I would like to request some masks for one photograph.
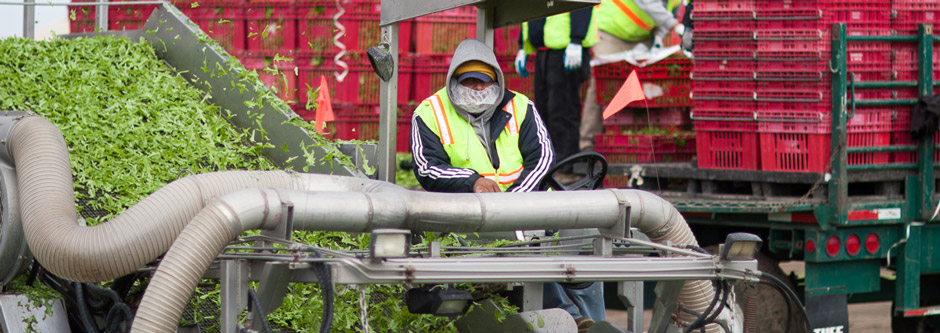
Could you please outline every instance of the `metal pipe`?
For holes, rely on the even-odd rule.
[[[173,331],[183,307],[208,266],[222,251],[225,246],[245,230],[275,228],[293,205],[293,225],[296,229],[364,232],[379,228],[402,228],[418,230],[466,232],[548,228],[567,229],[630,227],[622,222],[627,219],[654,242],[684,245],[698,245],[681,215],[671,204],[655,195],[637,190],[610,190],[564,192],[458,194],[409,191],[397,185],[368,179],[271,171],[267,172],[228,171],[191,176],[170,183],[109,222],[93,227],[80,225],[75,211],[71,169],[66,143],[54,125],[39,116],[23,112],[0,114],[0,161],[16,166],[25,238],[36,259],[48,270],[69,280],[87,282],[110,280],[127,274],[166,253],[145,295],[134,324],[134,331]],[[687,281],[678,300],[696,311],[703,311],[714,294],[708,281]],[[630,207],[630,217],[623,215],[627,203]],[[679,313],[679,320],[692,321]]]

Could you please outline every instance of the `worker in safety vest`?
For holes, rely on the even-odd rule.
[[[515,60],[516,71],[523,77],[527,77],[528,73],[526,69],[527,55],[535,53],[535,66],[533,82],[535,105],[540,112],[553,141],[557,159],[561,160],[579,151],[578,140],[581,117],[581,86],[590,76],[590,68],[588,64],[590,47],[597,41],[597,26],[592,13],[594,8],[590,7],[523,23],[519,40],[520,49]],[[571,170],[560,170],[565,174]]]
[[[414,113],[412,121],[411,142],[416,177],[425,190],[444,192],[526,192],[536,190],[540,182],[555,161],[550,138],[534,106],[526,96],[506,89],[504,78],[492,49],[476,39],[468,39],[461,42],[456,49],[447,76],[446,86],[420,103]]]
[[[662,48],[663,40],[672,30],[682,37],[685,33],[686,27],[676,19],[677,8],[682,0],[602,0],[601,4],[596,7],[594,12],[598,23],[598,41],[592,48],[595,59],[609,62],[611,55],[619,56],[625,52],[639,48],[646,50]],[[580,129],[580,150],[593,150],[594,136],[603,132],[602,113],[596,101],[595,80],[590,78],[584,102],[584,112]]]
[[[476,39],[468,39],[460,43],[455,51],[448,73],[445,87],[421,102],[414,112],[410,139],[415,175],[424,190],[444,192],[525,192],[537,190],[540,182],[554,162],[555,156],[549,135],[534,105],[526,96],[505,88],[505,80],[492,49]],[[579,325],[584,325],[591,318],[603,320],[604,308],[602,283],[595,283],[591,287],[571,292],[556,283],[544,283],[543,306],[547,308],[562,308],[569,312]]]

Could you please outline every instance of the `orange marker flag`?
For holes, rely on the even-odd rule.
[[[606,119],[621,110],[632,102],[646,99],[641,84],[634,69],[603,112],[603,119]]]
[[[319,89],[318,97],[316,99],[317,105],[315,117],[315,127],[319,133],[325,133],[325,128],[326,122],[333,121],[335,120],[329,95],[329,88],[325,76],[321,75],[321,83]]]

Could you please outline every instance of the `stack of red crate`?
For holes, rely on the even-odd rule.
[[[696,139],[690,128],[689,108],[690,102],[689,97],[691,62],[688,58],[676,55],[644,67],[637,67],[625,62],[618,62],[592,67],[592,74],[595,80],[595,97],[599,106],[603,109],[618,91],[632,71],[636,71],[640,83],[658,85],[662,90],[662,95],[654,98],[635,102],[603,121],[605,132],[594,137],[594,149],[605,156],[609,163],[635,163],[680,162],[690,161],[695,155]],[[628,187],[629,175],[608,175],[604,182],[606,187]]]
[[[830,31],[832,23],[846,23],[849,35],[891,35],[891,0],[795,0],[763,2],[706,0],[695,3],[695,69],[693,75],[693,112],[699,147],[698,158],[699,166],[705,168],[739,169],[798,172],[825,172],[829,166],[831,97],[830,62]],[[847,49],[847,67],[856,82],[892,80],[892,50],[889,42],[851,42]],[[857,108],[854,118],[848,120],[848,146],[885,146],[891,144],[892,109],[879,107]],[[890,162],[890,153],[855,153],[848,156],[848,164],[877,164]],[[855,99],[881,99],[890,97],[888,89],[856,89]]]
[[[892,21],[892,29],[899,35],[918,35],[918,25],[925,23],[933,24],[936,28],[940,23],[940,2],[933,0],[894,0],[891,4],[891,9],[895,16]],[[898,43],[891,44],[895,55],[892,67],[898,81],[916,81],[918,77],[918,56],[916,43]],[[893,108],[897,116],[896,126],[892,134],[892,144],[901,145],[908,145],[912,144],[909,133],[911,108],[907,106],[898,106]],[[892,161],[900,163],[917,162],[916,152],[895,152]],[[940,79],[940,52],[936,52],[939,43],[935,42],[933,56],[933,78],[935,82]],[[899,88],[897,92],[897,99],[917,99],[917,88]],[[934,93],[940,93],[940,88],[934,87]],[[935,157],[935,161],[940,161],[940,153]]]

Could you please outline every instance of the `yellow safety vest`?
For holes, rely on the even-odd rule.
[[[655,22],[632,0],[602,0],[601,4],[595,9],[595,13],[598,17],[598,29],[606,32],[625,41],[641,41],[650,37],[651,32],[656,26]],[[667,10],[671,12],[678,6],[681,0],[669,0]]]
[[[570,14],[566,12],[567,13],[557,14],[546,18],[543,34],[544,42],[545,46],[551,49],[564,49],[571,42],[570,35]],[[581,44],[584,47],[590,47],[597,42],[597,32],[598,26],[595,17],[595,13],[592,13],[591,20],[589,24],[587,33]],[[525,50],[529,54],[536,52],[535,48],[531,43],[529,39],[528,22],[522,24],[522,31]]]
[[[516,93],[515,98],[502,109],[512,115],[506,126],[495,141],[499,164],[498,170],[493,168],[482,142],[478,138],[469,122],[463,117],[458,114],[451,104],[444,88],[425,100],[416,108],[415,112],[429,129],[439,136],[444,149],[450,158],[451,165],[455,167],[473,169],[482,176],[495,181],[502,191],[506,191],[518,179],[522,172],[524,159],[519,149],[519,129],[527,114],[527,106],[530,100],[522,94]]]

